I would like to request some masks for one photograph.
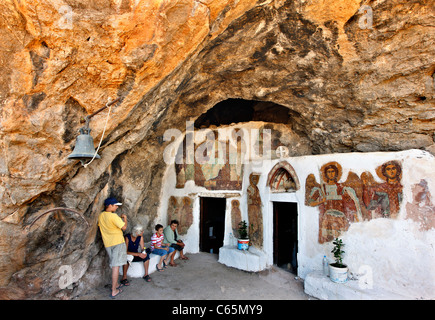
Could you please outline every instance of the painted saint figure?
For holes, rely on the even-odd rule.
[[[237,239],[238,235],[238,228],[239,224],[242,220],[239,200],[232,200],[231,203],[232,209],[231,207],[231,212],[232,230],[233,234]]]
[[[421,179],[419,183],[414,185],[412,189],[412,197],[413,201],[406,204],[407,218],[416,221],[420,226],[420,231],[427,231],[434,227],[435,230],[435,206],[432,202],[432,196],[426,179]]]
[[[251,173],[249,180],[250,184],[247,189],[248,201],[248,208],[249,230],[249,236],[251,245],[261,249],[263,246],[263,225],[262,208],[260,193],[257,185],[259,181],[259,174]]]
[[[318,184],[313,174],[311,174],[307,177],[306,188],[306,204],[313,207],[318,206],[320,211],[319,220],[319,243],[322,243],[331,241],[349,228],[350,223],[357,221],[362,221],[362,214],[358,197],[355,191],[351,186],[349,179],[355,179],[354,174],[350,172],[348,180],[344,183],[339,183],[342,172],[341,166],[336,162],[330,162],[321,167],[321,173],[324,183]]]
[[[376,169],[378,176],[384,180],[384,183],[376,183],[370,173],[366,172],[361,175],[363,183],[363,200],[367,210],[372,210],[372,218],[383,217],[387,217],[396,218],[399,212],[402,199],[402,191],[403,187],[400,182],[401,178],[401,173],[402,171],[399,162],[395,161],[388,161]]]
[[[186,234],[193,222],[193,203],[191,198],[186,196],[181,198],[182,197],[176,197],[172,196],[169,198],[167,214],[168,220],[168,225],[173,220],[178,220],[178,232],[182,235]]]

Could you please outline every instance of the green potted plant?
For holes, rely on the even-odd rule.
[[[341,239],[336,238],[333,242],[334,246],[332,252],[335,259],[334,263],[329,264],[329,272],[331,281],[338,283],[343,283],[347,282],[348,278],[348,267],[343,262],[343,255],[345,252],[343,249],[344,245]]]
[[[238,232],[239,236],[238,241],[238,249],[241,250],[248,250],[249,248],[249,244],[248,229],[247,224],[245,220],[243,220],[239,223],[238,228]]]

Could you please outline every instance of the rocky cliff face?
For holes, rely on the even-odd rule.
[[[303,1],[205,0],[154,1],[136,0],[97,0],[93,1],[8,1],[0,4],[0,54],[2,77],[0,81],[1,123],[0,193],[1,197],[0,227],[0,298],[42,296],[71,297],[104,279],[102,245],[98,235],[96,220],[105,196],[116,195],[124,200],[123,211],[133,220],[148,225],[154,221],[159,200],[162,177],[167,165],[161,160],[166,143],[162,138],[164,131],[172,127],[184,131],[186,120],[194,120],[221,101],[232,98],[271,102],[289,108],[291,130],[310,141],[312,154],[341,152],[401,150],[419,148],[434,152],[435,107],[434,71],[435,21],[432,1],[389,1],[307,0]],[[100,151],[101,158],[85,168],[75,161],[67,160],[81,126],[80,119],[117,98],[121,98],[112,108]],[[101,139],[108,109],[92,118],[90,126],[96,144]],[[73,282],[71,289],[59,290],[59,268],[64,265],[72,266]],[[53,207],[73,208],[83,214],[89,225],[72,212],[61,211],[46,215],[28,229],[24,229],[42,213]]]

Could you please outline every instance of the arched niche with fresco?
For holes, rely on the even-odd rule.
[[[294,192],[300,189],[300,185],[299,180],[294,169],[289,163],[285,161],[281,161],[274,166],[271,170],[268,175],[267,184],[270,188],[271,192],[277,193],[284,192]]]

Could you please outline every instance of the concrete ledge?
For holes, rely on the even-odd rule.
[[[144,264],[143,262],[132,262],[130,266],[127,271],[127,276],[133,278],[139,278],[143,277],[145,273]],[[150,255],[148,274],[149,273],[150,274],[156,271],[156,264],[158,264],[160,260],[160,256],[153,254]],[[175,255],[174,260],[178,258],[180,255],[178,251],[177,250]],[[121,266],[120,271],[120,275],[123,275],[123,271]]]
[[[342,284],[332,282],[329,277],[325,276],[321,272],[315,271],[316,272],[309,273],[304,280],[304,289],[305,293],[322,300],[405,300],[409,298],[378,288],[366,289],[360,287],[358,280],[350,280],[346,283]]]
[[[266,262],[267,258],[265,253],[255,248],[251,247],[247,251],[243,250],[239,250],[233,246],[224,246],[219,249],[219,258],[218,262],[230,267],[233,267],[241,270],[248,271],[256,272],[264,270],[267,266]]]

